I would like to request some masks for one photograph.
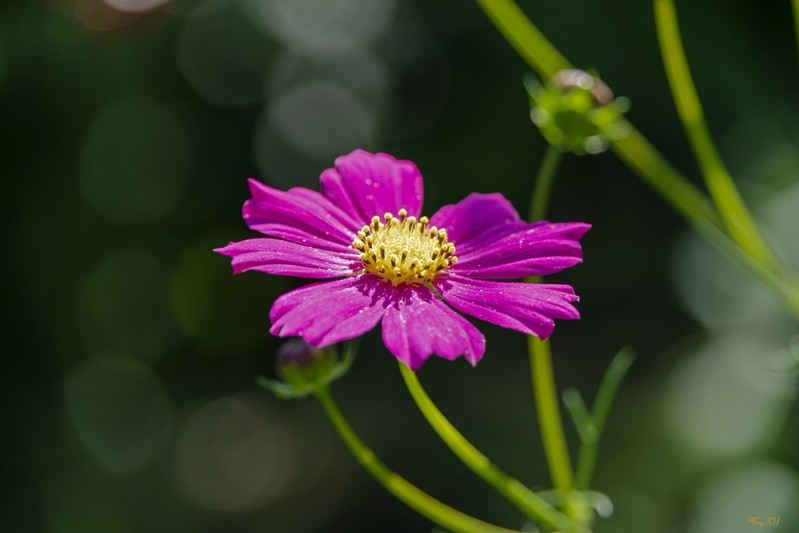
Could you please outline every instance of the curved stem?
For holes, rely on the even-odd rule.
[[[777,263],[771,251],[762,238],[753,221],[716,149],[705,121],[702,107],[689,69],[679,31],[675,6],[672,0],[654,0],[654,11],[659,44],[667,76],[678,112],[699,165],[710,195],[722,216],[731,236],[754,259],[768,267],[774,267]]]
[[[611,150],[640,176],[698,231],[722,251],[748,271],[782,301],[785,306],[795,317],[799,318],[799,281],[793,276],[779,269],[769,268],[748,254],[726,234],[723,224],[716,211],[704,195],[682,177],[639,132],[630,126],[632,132],[628,137],[611,143]]]
[[[465,514],[445,504],[425,493],[385,466],[355,433],[338,408],[326,387],[319,387],[314,394],[320,402],[336,430],[358,462],[382,485],[393,495],[414,510],[442,527],[454,532],[467,533],[512,533],[512,530],[493,525]]]
[[[702,234],[749,271],[781,299],[794,316],[799,318],[799,279],[781,268],[771,269],[727,236],[725,223],[707,196],[670,165],[637,129],[627,122],[629,133],[625,138],[611,142],[611,150]],[[559,70],[572,67],[569,63],[511,0],[477,0],[478,4],[508,41],[542,78],[549,78]],[[798,6],[799,0],[794,0]]]
[[[569,529],[569,519],[550,504],[521,483],[503,472],[469,442],[448,420],[440,411],[429,397],[419,381],[417,375],[404,364],[399,363],[401,374],[412,397],[429,424],[450,449],[472,470],[528,516],[542,524],[564,531]]]
[[[528,221],[534,221],[541,220],[545,218],[548,203],[557,168],[562,157],[561,152],[552,145],[548,145],[547,149],[544,154],[530,201],[529,216]]]

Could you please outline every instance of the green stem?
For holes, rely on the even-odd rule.
[[[558,399],[551,359],[551,353],[548,341],[543,341],[533,336],[528,336],[528,348],[532,385],[541,437],[550,474],[554,486],[560,493],[562,503],[568,501],[568,496],[574,488],[573,471],[564,434],[559,408]],[[543,158],[531,196],[528,221],[532,222],[545,216],[549,199],[549,194],[561,156],[557,149],[550,146]],[[540,277],[531,277],[525,281],[533,283],[542,282]]]
[[[639,132],[630,126],[630,135],[611,144],[611,150],[657,192],[698,231],[721,250],[746,269],[757,279],[782,300],[784,305],[795,317],[799,318],[799,282],[791,275],[776,269],[771,269],[748,254],[727,235],[723,224],[716,211],[705,195],[684,179]]]
[[[772,269],[745,251],[727,236],[725,224],[706,195],[672,167],[638,130],[629,124],[629,136],[611,143],[611,149],[619,157],[701,233],[757,277],[780,298],[795,317],[799,318],[799,282],[795,276],[780,269]],[[476,0],[483,10],[509,42],[542,78],[548,79],[559,70],[572,67],[569,63],[540,32],[512,0]]]
[[[587,439],[584,439],[578,455],[576,475],[578,489],[586,491],[590,489],[598,452],[599,442],[614,399],[622,380],[634,359],[632,352],[626,349],[619,352],[608,368],[602,381],[593,404],[590,417],[592,429]]]
[[[675,169],[671,165],[641,133],[627,122],[630,134],[622,139],[614,141],[611,145],[612,151],[687,220],[700,232],[709,236],[715,231],[724,232],[724,226],[716,210],[706,196]]]
[[[472,470],[508,500],[531,518],[550,527],[564,531],[570,530],[569,519],[546,501],[515,479],[509,476],[496,466],[461,434],[440,411],[429,397],[419,381],[417,375],[404,364],[399,363],[401,374],[412,397],[429,424],[450,449]]]
[[[314,392],[336,430],[358,462],[382,485],[393,495],[414,510],[442,527],[454,532],[469,533],[511,533],[511,530],[490,524],[465,514],[447,505],[432,497],[387,468],[359,438],[338,408],[326,387],[320,387]]]
[[[529,20],[517,5],[511,0],[476,0],[486,14],[507,40],[517,51],[545,80],[550,78],[560,70],[571,68],[570,63]]]
[[[797,50],[799,50],[799,0],[792,0],[792,6],[794,22],[794,27],[795,37],[797,41]]]
[[[545,218],[550,195],[556,172],[562,156],[561,152],[550,144],[546,150],[535,182],[535,186],[530,200],[529,217],[529,221],[537,221]]]
[[[569,493],[574,489],[574,482],[571,463],[563,430],[563,426],[560,414],[551,359],[551,353],[548,340],[543,341],[533,336],[528,336],[528,346],[531,376],[538,420],[546,458],[554,487],[561,493],[562,501],[567,501]]]
[[[691,222],[704,234],[712,227],[723,228],[723,223],[715,209],[703,193],[669,164],[663,157],[632,124],[627,123],[629,135],[610,144],[615,154],[640,176],[674,208]],[[489,18],[517,51],[543,79],[549,79],[561,69],[574,68],[541,33],[512,0],[476,0]]]
[[[704,113],[695,88],[687,62],[679,31],[675,6],[672,0],[654,0],[654,10],[659,44],[667,76],[678,112],[697,160],[709,192],[724,220],[731,236],[753,259],[769,268],[778,264],[771,251],[762,238],[753,221],[715,147],[704,118]]]

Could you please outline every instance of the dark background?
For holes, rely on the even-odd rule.
[[[114,0],[39,1],[4,2],[0,8],[0,114],[6,316],[2,360],[2,531],[64,533],[429,531],[434,527],[385,493],[351,458],[314,401],[282,402],[253,386],[256,374],[272,375],[272,355],[280,342],[268,334],[268,308],[297,281],[254,274],[232,277],[227,260],[210,249],[252,236],[239,217],[250,175],[277,187],[316,186],[318,174],[338,156],[359,147],[416,161],[425,176],[427,214],[474,191],[504,193],[524,214],[545,143],[530,121],[521,78],[529,70],[473,2],[273,0]],[[617,506],[613,518],[597,521],[598,532],[749,532],[749,516],[780,517],[779,532],[799,531],[797,377],[786,371],[796,323],[744,273],[714,251],[617,159],[607,155],[564,158],[549,207],[552,221],[590,221],[583,264],[551,279],[576,286],[583,319],[559,324],[553,342],[557,381],[592,398],[609,360],[626,345],[639,354],[610,417],[594,485]],[[795,266],[799,265],[799,134],[797,106],[799,71],[789,3],[783,2],[678,2],[686,49],[709,122],[723,156],[776,250]],[[681,171],[698,176],[662,71],[649,2],[546,0],[521,5],[573,64],[598,70],[615,92],[633,101],[628,117]],[[386,463],[423,489],[470,514],[513,528],[523,527],[520,514],[459,463],[427,427],[403,387],[395,363],[374,331],[365,338],[354,367],[332,390],[355,427]],[[500,466],[537,490],[549,485],[533,409],[523,336],[480,323],[488,339],[487,355],[475,370],[463,361],[430,360],[419,374],[429,393],[461,431]],[[579,441],[568,424],[573,453]]]

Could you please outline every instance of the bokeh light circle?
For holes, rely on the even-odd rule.
[[[776,437],[786,415],[786,407],[796,393],[791,375],[777,375],[773,370],[774,350],[748,335],[727,335],[707,342],[677,366],[668,380],[666,391],[663,397],[666,422],[672,433],[696,455],[719,459],[732,457],[762,448]]]
[[[735,465],[723,470],[702,487],[692,506],[686,533],[745,533],[761,530],[779,531],[788,526],[788,530],[795,530],[792,526],[797,516],[797,508],[796,503],[799,499],[799,478],[796,473],[780,463],[766,461],[754,461]],[[749,521],[750,517],[763,523],[759,526]],[[779,519],[779,522],[766,523],[770,519]]]
[[[120,100],[107,105],[97,116],[86,138],[80,164],[80,180],[84,193],[97,210],[112,220],[125,222],[155,219],[166,215],[175,205],[194,165],[194,151],[187,130],[178,115],[163,103],[147,100]]]
[[[759,217],[762,221],[771,242],[780,256],[795,269],[799,269],[799,184],[795,184],[773,195],[758,211]]]
[[[353,93],[340,85],[326,82],[315,82],[301,85],[282,95],[273,102],[269,112],[269,119],[290,143],[308,155],[319,156],[334,153],[346,153],[354,147],[370,146],[373,142],[376,124],[375,116]]]
[[[296,86],[274,99],[271,106],[264,112],[258,123],[253,141],[254,158],[264,179],[274,186],[285,188],[300,186],[318,188],[318,180],[321,169],[328,168],[337,156],[351,151],[355,148],[373,149],[377,143],[377,117],[373,110],[351,91],[341,85],[329,82],[313,81]]]
[[[96,350],[118,350],[150,360],[156,360],[176,347],[181,340],[176,322],[169,306],[168,296],[169,270],[156,258],[140,251],[125,251],[106,257],[89,273],[78,299],[78,315],[85,342]]]
[[[395,7],[395,0],[248,0],[247,4],[255,21],[288,48],[304,55],[315,55],[326,56],[344,53],[373,42],[385,34],[394,17]]]
[[[172,452],[172,470],[178,491],[185,500],[202,509],[231,512],[249,511],[267,504],[280,496],[289,478],[295,460],[287,433],[280,422],[261,404],[242,396],[217,399],[196,405],[185,415],[177,430]]]
[[[115,9],[125,12],[138,13],[151,10],[159,7],[167,3],[170,0],[104,0],[108,5]]]
[[[275,95],[284,94],[293,87],[301,84],[323,80],[346,88],[356,94],[370,104],[380,104],[387,90],[389,79],[386,65],[371,49],[355,49],[349,53],[327,58],[306,57],[287,51],[278,55],[272,64],[268,79],[267,88],[270,94]]]
[[[142,468],[156,457],[164,445],[169,434],[171,415],[170,401],[165,387],[153,372],[141,362],[133,358],[109,355],[91,360],[68,374],[64,382],[64,396],[68,416],[79,438],[97,461],[108,471],[117,474],[126,474]]]
[[[288,289],[284,279],[268,276],[230,276],[230,260],[210,251],[229,243],[240,231],[210,233],[187,245],[180,254],[169,283],[169,303],[184,334],[198,347],[198,354],[215,357],[235,357],[259,343],[268,342],[273,338],[269,333],[268,309],[272,301]]]
[[[213,104],[233,107],[249,105],[261,100],[264,82],[274,45],[259,31],[236,3],[219,6],[217,0],[211,0],[198,5],[192,13],[201,13],[188,18],[181,31],[177,48],[177,60],[178,66],[185,79],[198,94]]]

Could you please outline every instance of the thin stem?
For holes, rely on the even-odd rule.
[[[477,449],[458,431],[440,411],[429,397],[419,381],[417,375],[404,364],[399,363],[401,374],[412,397],[429,424],[450,449],[472,470],[508,500],[531,518],[542,524],[563,531],[569,530],[570,524],[569,519],[545,500],[526,487],[522,483],[506,474]]]
[[[574,488],[573,472],[562,424],[557,397],[557,393],[551,359],[551,352],[548,339],[543,341],[533,336],[528,336],[528,350],[532,385],[538,419],[544,450],[553,484],[560,493],[562,502],[566,502],[568,495]],[[558,150],[550,146],[543,158],[532,193],[528,221],[532,222],[545,217],[552,185],[561,156]],[[534,283],[541,282],[541,277],[531,277],[525,281]]]
[[[757,260],[728,237],[725,224],[707,196],[670,165],[639,131],[627,122],[629,133],[625,138],[611,142],[611,150],[659,194],[703,235],[747,269],[781,299],[794,316],[799,318],[799,282],[794,275],[785,272],[781,269],[772,269]],[[569,63],[511,0],[476,0],[480,6],[507,40],[543,79],[551,78],[558,70],[571,67]]]
[[[480,6],[506,39],[528,63],[546,79],[550,78],[558,71],[572,67],[568,61],[530,21],[517,5],[511,0],[476,0]]]
[[[554,486],[561,494],[562,501],[566,501],[568,495],[574,488],[574,482],[571,463],[563,430],[563,426],[560,414],[548,340],[542,341],[534,336],[528,336],[528,346],[531,376],[538,420],[546,458]]]
[[[785,306],[795,317],[799,318],[799,282],[791,275],[776,269],[771,269],[748,254],[727,235],[723,223],[707,197],[681,176],[643,136],[630,125],[630,135],[611,144],[611,150],[657,192],[700,233],[748,271],[774,294],[782,300]]]
[[[562,157],[561,152],[552,145],[548,145],[543,157],[530,201],[529,216],[529,221],[534,221],[541,220],[545,218],[550,195],[556,172]]]
[[[700,191],[675,169],[639,131],[627,122],[630,134],[622,139],[614,141],[611,145],[611,150],[659,194],[679,213],[699,231],[707,236],[716,231],[724,232],[723,223],[716,210],[705,194]]]
[[[589,490],[594,471],[601,436],[614,399],[622,380],[634,359],[632,352],[627,348],[618,353],[609,366],[602,381],[593,404],[590,417],[593,429],[587,439],[584,439],[578,455],[576,474],[578,490]]]
[[[797,50],[799,50],[799,0],[792,0],[792,6],[794,22],[794,27],[795,37],[797,41]]]
[[[672,0],[654,0],[654,10],[659,44],[667,76],[678,112],[699,165],[709,192],[723,218],[731,236],[745,251],[757,261],[770,268],[778,264],[771,251],[762,238],[751,217],[716,149],[704,119],[704,115],[688,65],[679,31],[675,6]]]
[[[573,471],[564,434],[551,359],[551,353],[548,340],[543,341],[533,336],[528,336],[528,350],[532,385],[540,431],[548,467],[554,486],[560,493],[562,502],[566,502],[569,494],[574,489]],[[545,216],[549,199],[549,194],[561,156],[557,149],[550,146],[543,158],[531,196],[528,221],[532,222]],[[542,282],[540,277],[531,277],[525,281],[533,283]]]
[[[381,484],[394,496],[414,510],[442,527],[454,532],[467,533],[511,533],[511,530],[490,524],[465,514],[441,502],[422,491],[386,467],[360,439],[338,408],[326,387],[320,387],[314,392],[336,430],[358,462]]]

